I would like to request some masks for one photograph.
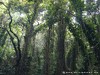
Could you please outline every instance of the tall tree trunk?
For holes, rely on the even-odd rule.
[[[34,45],[30,42],[34,42],[32,41],[34,36],[34,31],[33,33],[34,29],[33,23],[34,23],[37,16],[38,10],[38,9],[40,2],[39,1],[35,1],[34,4],[34,9],[32,14],[32,18],[31,16],[27,16],[31,18],[28,18],[28,22],[29,22],[26,27],[26,33],[24,37],[24,43],[22,51],[22,57],[20,63],[19,67],[18,65],[17,73],[15,74],[20,75],[29,75],[30,67],[30,62],[32,59],[32,57],[28,57],[29,51],[32,51],[33,50],[32,46]]]
[[[63,75],[63,71],[64,72],[68,71],[66,70],[65,59],[65,39],[66,27],[65,20],[61,19],[63,18],[61,17],[59,22],[58,23],[58,35],[57,48],[58,55],[57,58],[57,68],[56,75]]]
[[[51,41],[50,43],[51,35],[51,29],[50,26],[47,32],[46,41],[45,45],[44,58],[44,75],[50,75],[50,56],[51,52],[50,49],[50,45]]]
[[[25,36],[25,37],[24,41],[25,39],[24,43],[25,42],[23,47],[22,54],[22,58],[18,67],[16,75],[28,75],[29,73],[29,71],[30,67],[29,69],[30,65],[31,57],[28,57],[28,52],[31,48],[30,49],[31,45],[31,42],[30,44],[31,40],[32,37],[28,36]]]

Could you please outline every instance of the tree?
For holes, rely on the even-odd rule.
[[[6,0],[8,1],[4,1],[0,2],[0,74],[5,75],[57,75],[89,75],[94,74],[99,75],[100,65],[100,34],[100,21],[99,23],[100,18],[98,17],[100,17],[99,13],[100,11],[99,6],[100,8],[99,2],[100,0]]]

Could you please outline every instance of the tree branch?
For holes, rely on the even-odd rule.
[[[21,49],[20,49],[20,41],[17,35],[12,31],[12,29],[11,29],[11,24],[12,24],[12,17],[10,12],[10,7],[7,7],[3,2],[0,2],[0,4],[3,4],[7,8],[8,11],[8,13],[10,17],[9,28],[10,29],[10,32],[6,28],[8,34],[8,33],[12,42],[12,44],[13,44],[16,54],[17,57],[16,57],[16,66],[19,65],[20,59],[21,59]],[[17,40],[17,45],[15,44],[15,42],[14,42],[14,37],[16,37]],[[11,33],[14,35],[14,37],[11,35]],[[11,32],[11,33],[10,32]]]

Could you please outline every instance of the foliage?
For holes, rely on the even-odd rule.
[[[5,75],[57,75],[63,75],[62,73],[63,71],[70,72],[82,72],[80,74],[75,74],[76,75],[84,75],[86,74],[81,74],[83,72],[99,72],[95,75],[100,75],[100,22],[100,7],[99,0],[6,0],[4,1],[0,1],[0,74]],[[85,75],[89,75],[93,75],[91,73]]]

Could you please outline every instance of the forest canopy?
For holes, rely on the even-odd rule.
[[[0,0],[0,75],[100,75],[100,0]]]

